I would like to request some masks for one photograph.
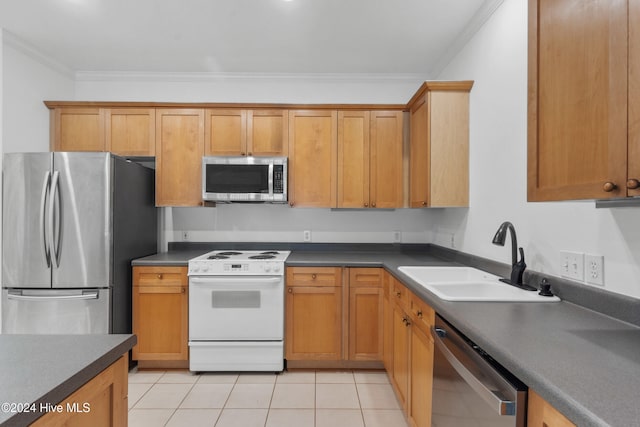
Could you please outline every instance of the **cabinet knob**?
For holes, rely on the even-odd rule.
[[[252,156],[252,153],[250,152],[247,153],[248,156]]]
[[[427,206],[427,202],[425,201],[423,201],[422,204],[422,206]]]
[[[245,156],[245,153],[243,152],[239,153],[242,155],[240,156]]]
[[[626,186],[629,189],[636,189],[640,188],[640,182],[638,179],[632,178],[627,181]]]
[[[293,291],[291,287],[288,288],[288,293],[293,293]]]
[[[364,207],[368,207],[368,203],[365,202],[364,205]]]
[[[401,297],[401,292],[396,292],[396,297],[399,297],[397,298]]]
[[[370,205],[374,208],[376,207],[376,203],[374,202]]]
[[[606,192],[610,192],[614,191],[617,187],[617,186],[615,183],[611,182],[606,182],[603,186],[603,190]]]
[[[184,287],[181,288],[181,293],[185,294],[184,293],[186,292],[186,288]]]
[[[157,274],[157,278],[161,280],[163,278],[163,274],[159,273],[161,274]]]
[[[316,280],[317,276],[316,274],[312,274],[311,276],[312,280]]]
[[[423,316],[423,314],[421,310],[418,310],[416,314],[418,318],[422,318]]]
[[[289,203],[290,207],[294,207],[294,202],[291,202]]]

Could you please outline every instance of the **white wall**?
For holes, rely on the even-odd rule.
[[[560,249],[605,255],[605,289],[640,298],[640,229],[637,225],[640,208],[595,209],[594,202],[526,203],[527,177],[526,148],[527,126],[527,2],[519,0],[506,0],[487,23],[443,71],[438,79],[472,79],[476,81],[471,93],[470,153],[471,207],[467,210],[442,210],[435,222],[436,239],[441,230],[455,233],[460,250],[499,261],[510,262],[510,249],[491,245],[491,238],[502,220],[510,220],[516,226],[519,245],[524,247],[529,269],[560,276]]]
[[[74,84],[73,75],[55,64],[47,63],[48,59],[40,56],[36,51],[22,44],[9,34],[5,32],[4,43],[3,101],[5,106],[3,114],[5,124],[3,130],[4,143],[3,152],[25,152],[48,151],[50,146],[49,141],[49,111],[43,103],[44,100],[74,99]]]

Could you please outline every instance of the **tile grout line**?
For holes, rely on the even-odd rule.
[[[169,423],[189,394],[193,389],[195,385],[198,381],[200,377],[198,375],[198,378],[191,385],[191,386],[185,395],[174,410],[173,412],[167,421],[164,425],[165,426]],[[166,370],[164,375],[160,377],[160,379],[166,375]]]

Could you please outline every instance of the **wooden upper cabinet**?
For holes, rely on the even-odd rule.
[[[640,89],[638,29],[628,26],[628,22],[639,23],[640,15],[638,2],[610,0],[577,3],[571,0],[529,0],[528,164],[528,201],[613,198],[640,194],[636,189],[627,190],[627,180],[630,187],[640,187],[639,153],[640,139],[640,110],[637,97]]]
[[[381,208],[399,208],[403,206],[404,197],[403,174],[403,113],[399,111],[371,111],[370,149],[370,191],[371,206]]]
[[[458,82],[425,82],[408,104],[410,112],[410,180],[409,203],[410,207],[447,207],[468,206],[469,182],[469,93],[473,84],[472,80]]]
[[[404,198],[403,183],[403,117],[401,111],[338,111],[338,194],[337,207],[344,208],[393,208],[402,207]]]
[[[156,109],[156,206],[198,206],[202,204],[202,174],[202,157],[204,153],[204,109]]]
[[[337,169],[337,112],[333,110],[294,110],[289,112],[289,201],[291,206],[302,207],[335,207],[337,187],[336,183]]]
[[[86,108],[58,107],[51,110],[51,146],[53,151],[106,151],[105,140],[105,111],[101,108]]]
[[[205,155],[213,156],[286,156],[288,151],[287,125],[288,119],[287,110],[255,110],[233,109],[207,109],[205,117]]]
[[[288,156],[288,110],[247,110],[247,151],[249,155],[260,156]]]
[[[155,156],[155,109],[151,108],[114,108],[105,110],[106,128],[106,150],[115,154],[123,156]]]
[[[338,146],[337,207],[344,208],[356,208],[369,207],[370,191],[370,111],[338,111]]]

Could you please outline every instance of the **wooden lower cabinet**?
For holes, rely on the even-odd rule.
[[[528,395],[527,422],[527,427],[575,427],[575,424],[570,421],[550,404],[541,397],[534,391],[530,389]]]
[[[307,364],[306,367],[356,367],[371,363],[378,365],[382,359],[383,345],[382,323],[383,319],[383,268],[288,267],[286,278],[286,294],[285,351],[287,361],[336,362],[332,364]]]
[[[133,349],[133,359],[138,361],[140,367],[169,368],[183,368],[188,367],[188,284],[187,267],[174,267],[170,266],[156,267],[138,266],[133,268],[133,333],[137,335],[138,343]]]
[[[393,326],[393,359],[391,375],[392,383],[396,392],[397,397],[404,410],[408,412],[409,395],[410,355],[411,331],[409,327],[409,318],[402,307],[396,304],[393,308],[392,312]]]
[[[342,359],[342,269],[338,267],[288,267],[286,273],[286,284],[285,357],[288,361],[307,360],[336,361]]]
[[[59,404],[63,408],[62,412],[48,412],[30,425],[34,427],[56,427],[60,426],[71,427],[91,426],[100,427],[126,427],[128,423],[128,355],[125,354],[112,364],[61,402]]]

